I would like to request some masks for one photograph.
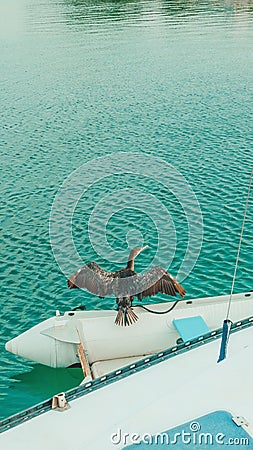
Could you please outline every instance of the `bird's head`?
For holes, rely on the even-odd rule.
[[[129,256],[128,260],[130,261],[135,259],[141,252],[149,247],[150,246],[146,245],[143,247],[136,247],[131,250]]]

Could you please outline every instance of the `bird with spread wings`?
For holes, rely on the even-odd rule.
[[[70,289],[77,288],[82,288],[101,298],[108,296],[115,295],[118,307],[118,311],[115,322],[118,325],[126,326],[136,322],[138,318],[132,308],[132,302],[136,296],[140,301],[145,297],[150,297],[160,293],[166,294],[172,296],[179,294],[182,298],[185,294],[185,290],[166,270],[159,266],[155,266],[144,273],[137,274],[134,270],[134,263],[136,256],[149,246],[131,249],[129,256],[127,266],[120,270],[113,272],[108,272],[104,270],[95,262],[91,262],[75,272],[68,280],[68,286]]]

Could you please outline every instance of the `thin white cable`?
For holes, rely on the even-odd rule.
[[[234,273],[232,283],[230,296],[229,300],[227,314],[226,319],[227,321],[229,316],[231,305],[232,295],[233,293],[235,282],[237,271],[239,260],[240,253],[245,224],[247,213],[250,196],[250,193],[252,184],[253,174],[253,166],[252,168],[248,189],[248,193],[246,201],[244,215],[242,225],[239,242],[236,260],[234,271]]]

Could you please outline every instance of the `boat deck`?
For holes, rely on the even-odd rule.
[[[238,416],[243,416],[249,421],[248,432],[253,437],[253,413],[252,409],[253,395],[251,387],[253,368],[252,352],[253,348],[253,316],[232,325],[228,358],[221,363],[217,364],[222,329],[216,330],[194,340],[171,348],[151,356],[71,390],[65,394],[72,408],[60,413],[52,410],[50,400],[2,422],[1,430],[7,432],[0,434],[0,447],[15,450],[54,449],[87,448],[91,450],[121,448],[131,443],[131,435],[136,432],[141,436],[146,432],[153,434],[170,429],[195,418],[217,410],[224,410]],[[119,431],[128,435],[128,439],[115,447],[112,441],[112,434]]]

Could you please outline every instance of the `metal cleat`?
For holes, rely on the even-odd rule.
[[[66,399],[65,394],[66,393],[62,392],[54,396],[52,400],[52,408],[53,410],[64,411],[70,408],[70,406]]]

